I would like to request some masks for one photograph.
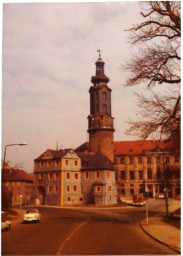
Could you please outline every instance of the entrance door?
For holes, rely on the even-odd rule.
[[[40,202],[41,205],[45,205],[45,197],[46,193],[45,192],[45,188],[43,187],[38,187],[39,198]]]
[[[94,187],[90,186],[89,185],[88,192],[87,204],[94,204],[95,203],[94,198],[94,193],[93,188]]]

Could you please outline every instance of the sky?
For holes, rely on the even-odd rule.
[[[112,90],[112,115],[115,119],[114,123],[115,129],[114,139],[118,141],[123,140],[132,140],[136,138],[125,135],[125,131],[128,126],[127,121],[130,116],[135,116],[136,110],[136,103],[132,88],[125,88],[125,79],[127,75],[121,68],[122,64],[129,59],[134,50],[129,41],[129,34],[126,30],[142,20],[140,13],[141,8],[138,2],[115,2],[45,3],[4,3],[3,8],[2,81],[2,157],[5,145],[15,143],[27,143],[27,146],[13,146],[7,148],[6,159],[13,166],[17,165],[28,172],[33,172],[34,159],[40,155],[47,149],[56,149],[58,140],[58,148],[76,148],[88,140],[87,128],[88,124],[87,116],[89,115],[89,89],[92,85],[91,77],[95,75],[95,63],[98,58],[97,48],[101,50],[101,56],[105,63],[105,73],[110,79],[108,85]]]

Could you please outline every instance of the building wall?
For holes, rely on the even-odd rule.
[[[81,174],[81,186],[85,204],[89,204],[93,203],[98,204],[114,204],[117,202],[116,193],[115,171],[105,170],[97,170],[93,171],[89,170],[83,171],[82,169]]]
[[[115,160],[116,180],[118,187],[118,197],[132,197],[133,194],[143,193],[145,192],[151,197],[157,197],[161,192],[162,194],[165,187],[164,183],[165,179],[164,174],[164,170],[169,166],[173,166],[180,169],[180,159],[177,163],[174,156],[168,154],[164,155],[158,154],[138,155],[134,155],[121,155],[115,156]],[[178,194],[178,188],[180,183],[180,179],[178,178],[176,179],[171,179],[169,187],[169,196],[176,197]]]
[[[150,197],[156,197],[164,191],[165,186],[164,181],[165,181],[164,172],[167,166],[172,166],[180,170],[180,159],[177,160],[177,156],[173,156],[172,154],[156,152],[136,155],[132,153],[115,155],[115,171],[105,170],[85,170],[81,169],[81,159],[72,151],[59,160],[42,159],[39,163],[35,162],[35,181],[37,193],[36,199],[43,197],[44,201],[43,203],[50,205],[68,205],[89,204],[93,203],[98,204],[115,204],[117,200],[124,197],[131,198],[133,194],[145,193]],[[180,196],[180,178],[173,177],[169,182],[168,188],[169,196],[176,197]],[[97,177],[97,172],[99,172],[99,177]]]
[[[59,160],[44,159],[35,163],[34,168],[35,179],[36,193],[36,198],[34,199],[38,199],[41,204],[54,205],[59,205],[60,203],[61,185],[60,180],[61,182],[61,161]]]
[[[62,162],[62,183],[61,188],[62,186],[62,193],[61,191],[62,196],[61,201],[61,205],[64,205],[83,204],[83,197],[81,191],[81,176],[80,174],[81,162],[80,158],[75,154],[76,153],[72,154],[69,153],[63,157]]]
[[[90,145],[90,149],[93,153],[97,153],[100,147],[100,149],[101,153],[106,156],[113,162],[114,162],[114,155],[113,138],[113,132],[111,131],[103,130],[99,130],[97,131],[93,131],[95,132],[90,131],[89,141]]]
[[[35,162],[34,172],[35,174],[36,198],[41,204],[52,205],[62,205],[79,204],[83,203],[81,192],[80,174],[81,162],[80,158],[76,155],[72,149],[65,155],[60,159],[52,159],[48,157],[47,160],[47,155],[40,160]],[[70,178],[67,178],[69,174]]]
[[[31,197],[33,186],[33,182],[19,181],[12,182],[6,181],[7,182],[3,182],[3,184],[7,189],[8,191],[12,192],[12,205],[16,206],[17,205],[30,204]]]

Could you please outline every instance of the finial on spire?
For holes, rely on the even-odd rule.
[[[57,146],[56,150],[58,151],[58,140],[57,142]]]
[[[99,58],[101,58],[101,50],[100,49],[96,51],[99,52]]]

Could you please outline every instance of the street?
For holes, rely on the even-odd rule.
[[[44,206],[46,207],[39,207],[41,215],[41,223],[19,224],[11,229],[9,232],[2,232],[2,255],[136,255],[172,255],[176,253],[165,246],[152,239],[146,234],[142,230],[140,226],[140,221],[145,218],[145,207],[132,207],[130,206],[117,208],[96,208],[91,209],[88,207],[70,209],[64,208],[54,208]],[[164,207],[164,201],[153,201],[149,206],[149,214],[152,215],[157,214],[157,210]]]

